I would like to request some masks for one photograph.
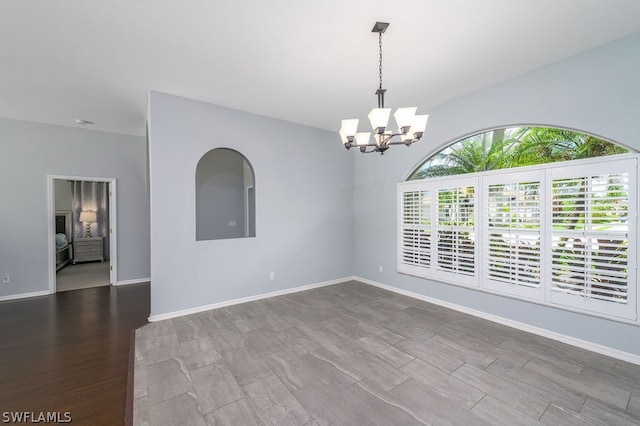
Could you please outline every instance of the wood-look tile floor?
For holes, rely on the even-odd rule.
[[[578,348],[356,282],[350,282],[148,324],[136,332],[134,387],[134,424],[169,425],[320,425],[505,424],[548,424],[640,425],[640,367]]]
[[[146,323],[149,315],[150,283],[142,283],[118,287],[101,287],[69,291],[38,297],[0,302],[0,410],[2,421],[17,413],[69,413],[73,425],[120,425],[124,423],[131,332]]]

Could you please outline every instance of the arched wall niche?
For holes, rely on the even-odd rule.
[[[255,217],[255,176],[253,168],[250,162],[244,155],[237,151],[229,148],[214,148],[203,155],[197,163],[195,176],[196,202],[196,241],[256,237]]]

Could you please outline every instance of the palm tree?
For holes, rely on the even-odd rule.
[[[515,167],[516,153],[513,148],[519,145],[521,139],[527,132],[529,128],[504,128],[478,134],[459,141],[429,158],[410,176],[409,180],[421,179],[432,177],[471,173],[482,171]]]
[[[590,135],[565,129],[538,127],[532,127],[523,137],[514,154],[520,166],[572,160],[626,153],[627,149],[623,147]]]
[[[457,142],[425,160],[410,176],[407,180],[417,180],[426,178],[461,174],[562,161],[625,153],[629,151],[625,148],[591,135],[564,129],[540,127],[517,127],[515,128],[497,129],[472,136]]]

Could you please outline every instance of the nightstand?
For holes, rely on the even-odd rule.
[[[94,237],[92,238],[77,238],[73,241],[74,245],[74,254],[73,263],[99,260],[104,262],[103,245],[103,237]]]

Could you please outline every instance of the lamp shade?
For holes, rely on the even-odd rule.
[[[361,146],[363,145],[367,145],[369,142],[371,132],[360,132],[355,135],[355,137],[357,145]]]
[[[345,137],[352,137],[356,135],[359,121],[359,119],[347,119],[341,121],[341,127],[340,132],[342,135],[343,133]]]
[[[348,138],[344,132],[345,131],[341,128],[339,132],[339,133],[342,143],[346,145],[349,141]]]
[[[373,129],[379,133],[382,133],[386,127],[387,127],[391,110],[390,108],[375,108],[371,110],[368,116],[370,122]]]
[[[401,134],[400,137],[403,142],[411,142],[413,141],[415,137],[413,132],[410,129],[410,131],[404,134]]]
[[[97,216],[95,211],[81,211],[79,219],[80,222],[85,222],[83,223],[90,222],[96,222],[97,220]]]
[[[394,114],[395,119],[398,127],[402,132],[403,127],[404,128],[410,127],[413,123],[414,117],[418,107],[408,107],[406,108],[398,108]]]
[[[410,131],[411,134],[420,134],[420,135],[424,132],[426,128],[427,122],[429,116],[427,115],[415,115],[414,118]]]

